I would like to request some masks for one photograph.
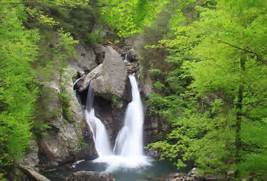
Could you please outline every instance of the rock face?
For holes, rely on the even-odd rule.
[[[83,45],[79,45],[76,47],[77,57],[74,61],[70,62],[76,67],[74,68],[81,70],[85,70],[89,71],[93,68],[97,66],[96,60],[96,56],[94,52],[94,49],[82,46]]]
[[[59,73],[55,73],[54,79],[49,82],[43,83],[42,92],[40,99],[39,115],[39,119],[47,123],[49,127],[44,135],[40,135],[37,142],[25,158],[23,164],[35,169],[39,166],[45,169],[61,165],[62,164],[84,158],[86,156],[95,156],[96,153],[92,136],[84,117],[84,111],[87,93],[87,90],[90,80],[95,93],[94,109],[95,107],[96,116],[102,120],[108,131],[112,142],[114,142],[116,136],[122,125],[123,118],[127,104],[131,99],[131,90],[128,78],[128,74],[138,72],[139,64],[136,60],[137,56],[135,52],[129,52],[132,62],[124,62],[120,54],[110,46],[106,46],[98,45],[92,48],[86,48],[80,45],[77,48],[77,60],[71,62]],[[145,144],[160,139],[160,133],[165,131],[166,127],[162,121],[156,118],[145,117]],[[146,96],[151,92],[143,88],[142,91]]]
[[[112,95],[118,96],[119,97],[123,97],[125,92],[126,83],[127,77],[127,72],[126,67],[121,57],[118,52],[115,51],[112,47],[108,46],[104,48],[105,52],[105,57],[102,64],[98,65],[93,71],[86,75],[82,82],[81,86],[79,87],[79,91],[83,91],[84,90],[88,87],[90,80],[92,80],[92,86],[94,89],[96,95],[99,95],[106,98],[111,100]]]
[[[144,140],[145,144],[147,144],[153,142],[158,141],[168,132],[169,128],[170,125],[167,122],[167,121],[159,117],[153,116],[151,118],[151,116],[147,114],[145,115],[144,132]]]
[[[60,165],[61,164],[79,159],[87,155],[92,155],[96,154],[92,137],[85,122],[84,113],[84,109],[78,100],[73,89],[74,83],[78,72],[82,70],[91,70],[95,65],[96,67],[94,52],[80,46],[81,58],[76,62],[72,62],[65,68],[63,70],[60,75],[58,73],[55,77],[54,80],[49,83],[44,84],[41,97],[39,101],[40,103],[40,118],[46,122],[49,127],[46,134],[41,136],[38,140],[39,151],[38,152],[41,167],[48,168]]]
[[[104,60],[106,55],[105,54],[105,47],[101,45],[95,45],[93,49],[96,56],[96,58],[95,62],[98,64],[104,63],[103,62]]]
[[[79,171],[74,173],[65,180],[68,181],[115,181],[115,179],[111,174],[105,173],[100,173],[89,171]]]
[[[22,165],[26,165],[34,169],[38,170],[39,158],[38,156],[39,148],[36,141],[35,140],[31,140],[29,144],[30,146],[30,147],[27,153],[23,159],[20,163]]]

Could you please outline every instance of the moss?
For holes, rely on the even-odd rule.
[[[38,100],[38,104],[36,104],[37,108],[36,109],[35,116],[32,129],[33,134],[38,138],[43,136],[46,135],[48,130],[50,129],[49,122],[60,117],[60,116],[62,112],[59,105],[58,104],[59,100],[58,99],[58,94],[56,90],[52,88],[44,86],[40,88],[40,90]]]
[[[2,173],[0,173],[0,181],[8,181],[4,178],[4,174]]]
[[[62,106],[62,110],[63,116],[67,121],[71,122],[75,121],[73,119],[73,114],[70,108],[70,98],[67,92],[66,92],[63,88],[59,94],[60,101]]]
[[[86,35],[85,42],[91,45],[103,42],[103,38],[102,33],[103,35],[102,31],[104,30],[96,30],[92,32],[91,32]]]
[[[88,144],[84,142],[83,138],[80,138],[79,141],[78,146],[80,151],[81,150],[82,150],[88,147]]]
[[[112,103],[112,107],[113,106],[117,108],[122,108],[123,107],[123,103],[122,98],[119,97],[115,95],[112,95],[112,100],[111,98]]]
[[[160,78],[162,75],[162,73],[160,69],[154,68],[152,69],[150,69],[149,72],[150,76],[155,79]]]
[[[165,88],[164,84],[163,84],[159,81],[157,81],[153,83],[153,88],[159,91],[163,90]]]

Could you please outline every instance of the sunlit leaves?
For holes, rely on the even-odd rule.
[[[267,96],[266,47],[267,41],[266,10],[267,6],[266,1],[252,1],[240,0],[234,1],[219,0],[215,1],[206,1],[190,2],[191,9],[199,14],[193,18],[188,15],[194,15],[182,6],[172,18],[170,22],[170,33],[159,43],[168,50],[169,54],[166,60],[172,67],[164,74],[165,92],[161,91],[164,97],[152,97],[153,103],[158,101],[165,105],[163,100],[168,101],[167,97],[180,95],[182,99],[181,103],[176,105],[178,110],[182,110],[178,119],[170,101],[167,108],[157,109],[158,113],[169,112],[167,119],[175,125],[166,139],[152,146],[162,151],[164,158],[172,160],[177,166],[181,166],[189,160],[193,160],[197,167],[205,173],[224,175],[230,170],[240,170],[242,176],[247,176],[263,178],[267,175],[262,171],[267,168],[259,158],[266,159],[266,132],[265,122],[267,115]],[[244,88],[242,104],[242,127],[241,132],[242,142],[241,161],[235,165],[234,146],[235,137],[236,105],[238,98],[238,90],[241,83]],[[190,125],[190,129],[184,131],[188,124],[194,122],[194,118],[184,115],[184,110],[188,110],[192,115],[198,114],[198,121]],[[193,133],[201,132],[199,125],[205,125],[208,129],[199,136],[192,137]],[[246,58],[244,70],[240,66],[240,60]],[[161,148],[166,146],[170,151]],[[183,147],[183,152],[178,151]],[[259,162],[258,165],[252,161]]]
[[[33,116],[34,107],[36,99],[37,89],[35,80],[36,74],[32,67],[32,63],[36,58],[38,50],[37,43],[39,39],[38,32],[31,30],[25,30],[22,25],[22,20],[26,19],[22,4],[16,7],[9,6],[7,3],[6,5],[1,5],[0,10],[1,21],[0,34],[0,52],[1,56],[0,59],[1,64],[0,75],[1,78],[0,85],[2,89],[0,89],[0,102],[4,105],[0,113],[0,164],[0,170],[13,164],[22,157],[27,148],[31,133],[31,127]]]
[[[119,0],[101,0],[100,3],[104,5],[100,10],[103,18],[107,23],[114,27],[120,37],[126,37],[143,31],[144,27],[150,25],[155,20],[157,16],[169,1],[167,0],[154,0],[150,1],[138,0],[125,1]]]

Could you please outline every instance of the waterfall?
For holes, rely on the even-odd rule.
[[[123,127],[119,133],[117,137],[116,142],[114,149],[119,155],[126,156],[142,156],[143,154],[143,124],[144,120],[143,107],[141,99],[138,88],[137,82],[134,76],[129,74],[129,78],[131,85],[132,100],[128,105],[126,111],[126,113]]]
[[[87,124],[88,124],[93,135],[93,138],[95,145],[96,150],[100,158],[101,157],[113,154],[112,153],[110,143],[108,137],[107,131],[104,125],[99,118],[96,117],[95,112],[93,106],[94,97],[92,88],[89,83],[89,85],[87,97],[85,115]]]
[[[106,129],[104,125],[99,118],[97,118],[94,111],[93,104],[94,97],[92,88],[89,83],[88,95],[87,98],[85,114],[86,116],[86,120],[92,132],[96,150],[98,154],[98,158],[93,161],[98,162],[103,162],[108,164],[107,172],[120,167],[125,168],[135,168],[149,165],[149,161],[147,157],[143,154],[143,126],[144,118],[143,107],[136,79],[134,75],[129,75],[130,84],[131,84],[132,101],[128,104],[124,120],[124,124],[117,136],[114,147],[112,152],[111,148],[108,135]]]

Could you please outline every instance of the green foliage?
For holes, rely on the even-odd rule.
[[[154,1],[136,0],[127,1],[119,0],[102,0],[98,2],[103,6],[100,10],[102,19],[113,27],[116,31],[120,37],[126,37],[143,31],[144,27],[151,25],[157,16],[161,11],[168,3],[168,0],[152,0]]]
[[[101,36],[102,32],[99,28],[99,30],[97,30],[87,34],[85,42],[91,45],[92,45],[103,42],[103,38],[102,34]]]
[[[64,29],[65,32],[70,32],[72,36],[83,41],[86,37],[87,33],[92,31],[95,21],[95,16],[96,12],[91,6],[89,0],[81,0],[83,1],[78,0],[72,1],[74,0],[57,0],[53,1],[47,0],[38,0],[34,1],[29,1],[24,3],[27,5],[27,12],[30,17],[27,22],[28,26],[35,27],[39,28],[43,30],[47,29],[51,31],[51,30],[56,29]]]
[[[4,179],[4,174],[0,173],[0,181],[6,181],[5,177]]]
[[[47,82],[51,80],[60,73],[68,61],[76,56],[74,47],[77,45],[78,41],[73,39],[73,37],[67,32],[62,31],[64,30],[60,30],[56,32],[51,31],[47,31],[41,32],[41,37],[39,46],[40,48],[39,56],[36,67],[37,68],[39,73],[38,77],[41,82]]]
[[[62,89],[60,93],[59,92],[59,96],[61,103],[63,115],[66,120],[70,122],[71,122],[75,121],[73,119],[73,114],[70,108],[70,95],[65,91],[67,90]]]
[[[55,89],[48,87],[44,86],[40,86],[39,90],[40,89],[37,102],[35,114],[35,119],[34,119],[32,131],[34,135],[38,138],[39,138],[46,135],[48,130],[51,128],[49,124],[52,121],[56,119],[61,116],[62,112],[58,98],[58,93]]]
[[[22,25],[22,21],[26,18],[23,5],[14,6],[7,4],[2,4],[0,7],[1,24],[0,29],[0,53],[1,55],[0,60],[1,64],[0,75],[0,101],[1,105],[0,116],[0,172],[13,164],[21,158],[26,150],[31,136],[31,127],[35,103],[38,90],[37,85],[35,80],[36,74],[32,67],[32,62],[36,59],[38,50],[37,42],[39,39],[38,33],[33,30],[25,30]],[[22,2],[18,0],[17,3]]]
[[[123,102],[122,98],[119,97],[115,95],[112,95],[111,102],[112,102],[112,106],[114,106],[116,108],[121,109],[123,106]]]
[[[154,81],[154,87],[158,94],[151,96],[148,101],[152,113],[162,116],[171,122],[174,127],[164,140],[151,144],[151,148],[161,150],[162,158],[171,160],[177,167],[182,168],[193,163],[203,173],[215,174],[225,176],[227,172],[233,170],[237,171],[239,177],[262,179],[267,177],[264,172],[267,168],[265,163],[267,146],[266,139],[266,118],[267,114],[266,103],[267,77],[266,56],[267,50],[265,45],[267,41],[266,16],[266,4],[262,1],[246,1],[240,0],[231,2],[222,0],[215,1],[182,2],[176,11],[176,15],[172,17],[169,23],[170,27],[169,32],[156,48],[164,46],[169,53],[165,60],[171,67],[167,69],[162,68],[159,72],[164,72],[160,78],[151,74]],[[237,122],[241,114],[241,123],[240,136],[237,130]],[[236,140],[240,140],[242,145],[237,145]],[[237,151],[241,158],[236,157]],[[242,86],[242,94],[239,93]],[[170,96],[173,100],[169,101]],[[243,60],[244,64],[240,65]]]
[[[150,76],[154,78],[155,79],[159,79],[162,74],[161,70],[156,68],[152,69],[149,70]]]

